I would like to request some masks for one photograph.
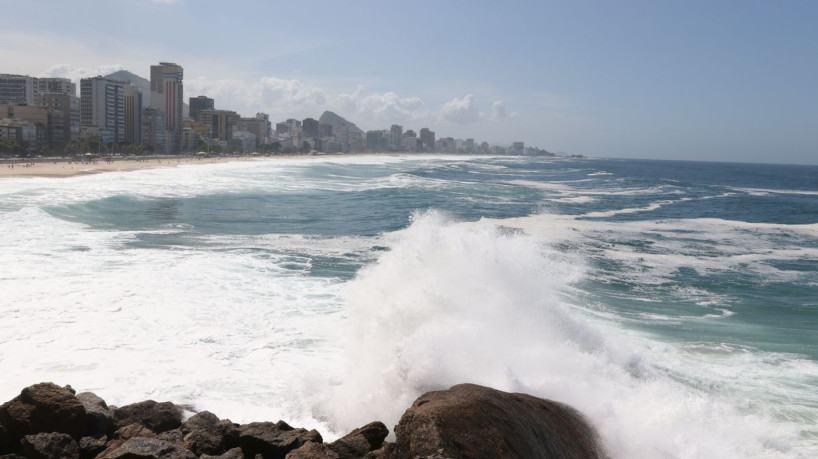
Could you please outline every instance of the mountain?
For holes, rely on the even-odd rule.
[[[365,132],[359,128],[352,122],[347,120],[333,112],[329,111],[325,111],[321,116],[319,120],[319,124],[325,124],[332,125],[334,132],[337,126],[346,125],[350,133],[356,133],[361,136],[365,138]]]
[[[150,104],[150,99],[151,95],[150,86],[150,81],[126,70],[121,70],[105,76],[105,78],[108,78],[127,81],[138,88],[142,91],[142,106],[147,108]]]

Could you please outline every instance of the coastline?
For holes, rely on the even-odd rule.
[[[0,180],[8,178],[34,177],[47,178],[62,178],[108,172],[123,172],[165,167],[173,167],[181,165],[198,165],[242,161],[255,161],[279,158],[299,158],[303,155],[283,155],[279,156],[236,156],[199,158],[187,156],[182,157],[168,156],[135,157],[121,158],[114,157],[111,161],[101,158],[89,162],[85,162],[56,158],[31,160],[0,161]]]

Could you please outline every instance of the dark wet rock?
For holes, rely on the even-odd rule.
[[[181,429],[175,429],[166,431],[156,435],[156,438],[165,441],[172,443],[180,444],[181,445],[185,436]]]
[[[330,448],[328,444],[312,442],[307,442],[301,447],[290,452],[286,455],[286,459],[340,459],[352,456],[341,456]]]
[[[175,444],[154,438],[135,437],[128,440],[121,444],[107,449],[98,455],[96,459],[195,459],[196,455],[180,446]]]
[[[182,424],[181,429],[183,433],[187,434],[194,430],[210,430],[221,421],[215,414],[208,411],[202,411],[192,416]]]
[[[86,411],[86,435],[92,436],[98,438],[112,435],[115,429],[114,427],[113,416],[104,400],[93,393],[89,392],[84,392],[76,395],[77,399],[82,403]]]
[[[231,449],[220,455],[216,455],[202,454],[199,459],[244,459],[245,457],[240,447],[236,447]]]
[[[158,403],[152,400],[149,400],[128,405],[118,408],[113,411],[113,416],[116,427],[119,428],[134,423],[140,423],[156,433],[160,433],[169,430],[175,429],[180,427],[182,423],[182,415],[180,410],[173,404],[169,402]]]
[[[148,438],[154,438],[158,435],[154,431],[139,423],[133,423],[119,429],[114,433],[113,438],[115,440],[126,440],[137,437]]]
[[[385,425],[380,422],[374,422],[362,427],[354,430],[343,437],[328,445],[331,450],[335,452],[341,457],[361,457],[372,451],[380,448],[389,432]]]
[[[185,433],[184,440],[184,446],[198,455],[203,454],[218,455],[223,453],[239,444],[238,440],[239,436],[238,426],[227,420],[220,420],[217,416],[210,412],[204,411],[193,416],[184,423],[180,430]]]
[[[382,447],[376,450],[370,452],[363,457],[366,459],[387,459],[391,457],[394,452],[395,448],[394,443],[385,442]]]
[[[0,455],[6,452],[8,452],[13,448],[14,444],[13,438],[9,435],[4,426],[0,423]]]
[[[444,391],[430,392],[418,398],[404,414],[395,429],[396,439],[394,450],[388,455],[392,459],[410,459],[418,457],[485,458],[606,458],[594,430],[577,411],[566,405],[524,394],[508,393],[485,387],[469,384],[461,384]]]
[[[98,438],[91,436],[80,438],[79,444],[80,454],[80,459],[93,459],[101,452],[106,449],[107,437]]]
[[[0,454],[0,459],[26,459],[25,457],[17,455],[17,454],[10,453],[8,454]]]
[[[78,444],[70,435],[62,433],[40,433],[23,437],[21,444],[25,457],[33,459],[79,459],[80,451]]]
[[[27,435],[56,432],[68,434],[76,439],[83,437],[86,427],[85,420],[86,412],[83,405],[70,390],[51,383],[40,383],[28,387],[22,390],[20,395],[0,406],[0,420],[9,435],[15,442]]]
[[[264,459],[283,459],[287,453],[300,447],[309,441],[320,443],[324,442],[319,433],[314,430],[308,431],[304,429],[294,429],[285,423],[275,424],[268,422],[258,422],[238,426],[238,441],[246,457],[252,457],[257,454],[261,454]],[[283,430],[282,427],[290,430]]]

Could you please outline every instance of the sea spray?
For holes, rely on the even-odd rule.
[[[773,421],[765,410],[745,410],[738,401],[713,396],[684,382],[650,358],[655,353],[677,353],[675,349],[626,332],[615,322],[597,320],[570,303],[570,286],[581,281],[587,271],[584,256],[558,249],[545,240],[492,224],[457,222],[436,211],[415,215],[412,224],[377,262],[363,269],[342,294],[347,308],[346,369],[336,385],[315,405],[314,414],[340,432],[376,419],[393,426],[405,408],[420,394],[467,381],[509,391],[524,392],[572,404],[592,419],[615,457],[788,457],[799,433],[795,424]]]

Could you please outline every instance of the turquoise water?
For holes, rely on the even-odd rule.
[[[818,167],[630,160],[406,156],[278,160],[174,168],[61,179],[3,180],[0,184],[0,228],[7,237],[1,253],[7,267],[0,280],[4,298],[0,361],[5,398],[29,383],[49,379],[125,399],[146,394],[194,404],[234,419],[275,416],[337,432],[378,418],[390,425],[421,392],[467,381],[563,400],[580,408],[596,425],[616,457],[812,457],[818,448]]]

